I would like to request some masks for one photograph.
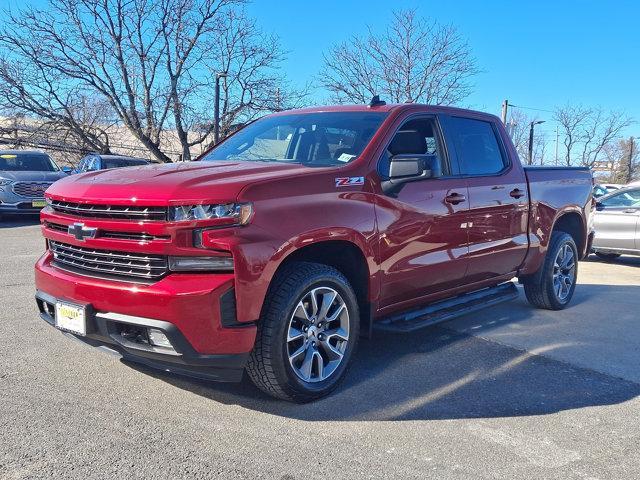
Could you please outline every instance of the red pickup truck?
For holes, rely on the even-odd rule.
[[[500,120],[492,115],[460,109],[372,101],[370,105],[314,108],[271,114],[245,127],[192,162],[125,168],[87,173],[62,179],[48,189],[41,219],[47,249],[36,265],[36,299],[42,318],[68,334],[129,359],[168,371],[214,380],[239,381],[244,371],[265,392],[283,399],[306,401],[328,394],[344,376],[359,339],[376,330],[408,332],[514,297],[518,292],[511,280],[517,276],[533,306],[556,310],[567,306],[575,290],[577,261],[589,252],[592,238],[592,176],[586,168],[523,168]]]

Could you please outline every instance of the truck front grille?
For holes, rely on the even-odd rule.
[[[53,183],[51,182],[14,182],[12,186],[14,193],[19,196],[30,198],[43,198],[45,190]]]
[[[55,212],[83,217],[104,218],[131,220],[158,220],[162,221],[167,219],[167,208],[155,206],[135,206],[91,204],[83,204],[53,200],[52,199],[51,206]]]
[[[110,238],[122,240],[144,241],[167,240],[171,238],[169,235],[153,235],[142,232],[132,232],[110,231],[99,229],[98,231],[97,238]],[[63,233],[68,233],[68,226],[51,222],[45,222],[44,225],[48,228]]]
[[[154,255],[85,248],[49,240],[50,248],[54,256],[54,264],[62,268],[68,267],[73,271],[90,275],[97,275],[111,277],[122,280],[127,279],[134,281],[140,279],[149,281],[158,279],[165,275],[168,271],[167,257],[159,255]]]

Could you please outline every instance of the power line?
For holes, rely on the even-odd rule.
[[[510,107],[524,109],[539,111],[550,113],[555,113],[554,111],[543,109],[531,107],[521,106],[510,104],[509,105]]]

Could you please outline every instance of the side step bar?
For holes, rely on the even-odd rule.
[[[516,298],[518,294],[516,285],[510,281],[493,287],[486,288],[434,303],[424,307],[388,317],[373,324],[374,330],[398,332],[410,332],[461,316],[468,313],[472,312]]]

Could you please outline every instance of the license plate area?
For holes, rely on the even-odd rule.
[[[35,200],[31,202],[32,206],[32,207],[36,208],[45,207],[46,205],[46,201],[44,200]]]
[[[55,305],[55,324],[56,328],[79,335],[84,336],[86,335],[86,320],[87,316],[86,307],[82,305],[73,304],[67,302],[57,301]]]

